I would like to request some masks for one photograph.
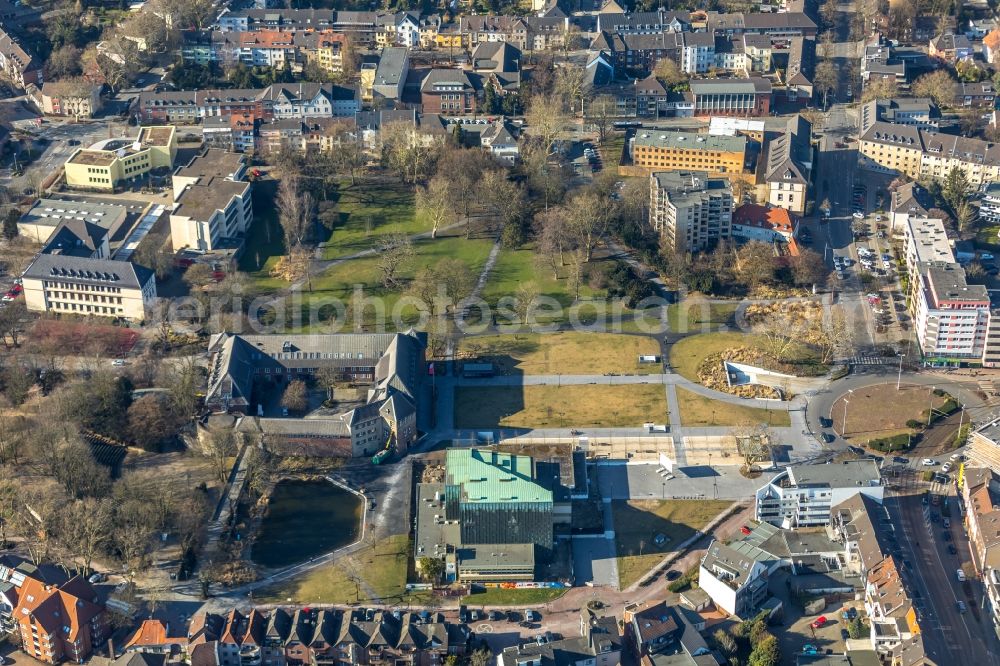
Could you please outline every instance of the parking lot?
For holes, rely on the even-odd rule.
[[[613,499],[669,499],[673,498],[710,499],[731,499],[738,500],[752,498],[757,490],[773,476],[775,472],[764,472],[762,476],[754,479],[748,479],[741,475],[737,465],[690,466],[676,469],[672,479],[667,479],[657,473],[659,466],[654,464],[642,465],[609,465],[598,465],[598,485],[602,497]]]
[[[820,613],[803,615],[787,627],[787,631],[777,632],[780,638],[783,655],[789,656],[815,648],[817,653],[824,653],[828,650],[835,652],[843,652],[845,641],[841,632],[847,630],[847,621],[842,618],[841,614],[845,607],[839,604],[829,604]],[[826,619],[825,623],[815,629],[812,625],[821,617]]]

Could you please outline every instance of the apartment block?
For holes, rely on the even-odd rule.
[[[250,193],[250,183],[236,179],[230,174],[219,173],[200,177],[193,183],[184,185],[183,190],[174,198],[174,208],[170,215],[170,237],[175,253],[185,249],[197,252],[210,252],[222,249],[232,249],[240,247],[253,216],[253,200]]]
[[[831,507],[858,493],[864,494],[879,503],[883,501],[884,487],[877,463],[870,460],[856,460],[832,465],[800,465],[790,466],[757,491],[755,514],[757,520],[786,528],[826,526],[829,522]]]
[[[195,123],[210,117],[248,116],[265,123],[275,119],[349,117],[360,110],[359,94],[350,87],[305,82],[293,84],[275,84],[263,89],[241,89],[174,91],[147,91],[140,93],[136,109],[143,122]]]
[[[80,118],[90,118],[102,108],[102,103],[100,95],[101,86],[95,85],[80,77],[44,83],[40,89],[32,85],[28,86],[28,96],[44,114]]]
[[[942,221],[936,218],[914,216],[908,216],[905,224],[902,229],[904,238],[906,267],[908,272],[916,273],[919,264],[933,262],[955,263],[955,259],[952,246]]]
[[[142,127],[136,140],[107,140],[95,148],[78,148],[64,164],[66,185],[72,188],[112,192],[119,189],[128,182],[137,181],[156,169],[170,169],[176,156],[177,146],[174,126]]]
[[[18,87],[24,89],[30,84],[41,85],[43,76],[42,68],[44,63],[34,53],[21,43],[20,39],[5,26],[0,25],[0,70]]]
[[[956,263],[929,262],[918,264],[916,273],[911,273],[911,279],[919,283],[913,306],[915,331],[925,362],[934,364],[966,361],[981,362],[985,349],[990,321],[990,297],[983,285],[970,285],[966,282],[964,269]]]
[[[1000,146],[983,140],[939,133],[923,130],[916,126],[899,125],[875,121],[861,137],[858,149],[864,159],[861,163],[868,168],[882,171],[903,173],[915,179],[923,178],[944,179],[953,168],[963,171],[971,184],[976,187],[988,182],[1000,180]]]
[[[714,177],[705,172],[697,171],[654,172],[650,177],[650,223],[660,235],[661,243],[669,252],[689,252],[705,250],[720,240],[728,239],[731,234],[733,207],[733,197],[730,182],[726,177]]]
[[[624,167],[630,176],[657,171],[701,171],[706,173],[739,175],[745,170],[748,142],[746,137],[737,135],[718,135],[648,129],[641,129],[629,142],[629,152],[632,163],[631,168]]]
[[[22,650],[32,657],[45,663],[54,664],[66,661],[81,663],[88,659],[95,649],[104,647],[104,642],[110,635],[110,625],[107,613],[96,592],[84,579],[78,576],[61,585],[49,585],[32,578],[27,578],[21,586],[18,605],[13,614],[18,626]]]

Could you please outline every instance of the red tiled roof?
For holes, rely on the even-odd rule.
[[[69,641],[77,640],[81,627],[85,626],[105,609],[95,603],[96,594],[91,586],[80,577],[75,577],[60,587],[50,586],[29,577],[22,586],[18,607],[14,611],[14,616],[20,621],[21,617],[29,616],[33,618],[35,623],[50,633],[55,633],[65,626],[69,632],[62,632]]]
[[[752,204],[745,204],[735,209],[733,213],[733,223],[770,229],[781,233],[790,234],[794,232],[795,217],[786,209]]]
[[[141,625],[125,645],[126,649],[133,646],[157,646],[169,644],[186,644],[188,639],[184,636],[168,637],[168,626],[162,620],[149,619],[143,621]]]

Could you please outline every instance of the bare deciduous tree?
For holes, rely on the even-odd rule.
[[[293,172],[283,177],[279,185],[276,202],[279,213],[279,220],[284,234],[286,249],[290,250],[303,244],[309,232],[315,212],[315,201],[310,193],[303,190],[300,176]]]
[[[546,154],[550,153],[553,144],[568,120],[564,110],[564,106],[560,97],[556,95],[535,95],[529,99],[525,115],[530,134],[540,140]]]
[[[381,284],[388,289],[396,289],[401,285],[398,273],[401,263],[414,254],[410,238],[402,234],[390,234],[382,237],[375,243],[377,258],[377,268]]]
[[[416,197],[416,205],[417,213],[426,219],[431,228],[431,238],[436,238],[440,227],[447,225],[454,219],[454,215],[452,185],[450,179],[445,174],[438,174],[430,180],[427,186],[418,189]]]

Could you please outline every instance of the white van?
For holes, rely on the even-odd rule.
[[[957,580],[960,582],[964,582],[966,581],[966,577],[963,570],[959,569],[956,572]]]

